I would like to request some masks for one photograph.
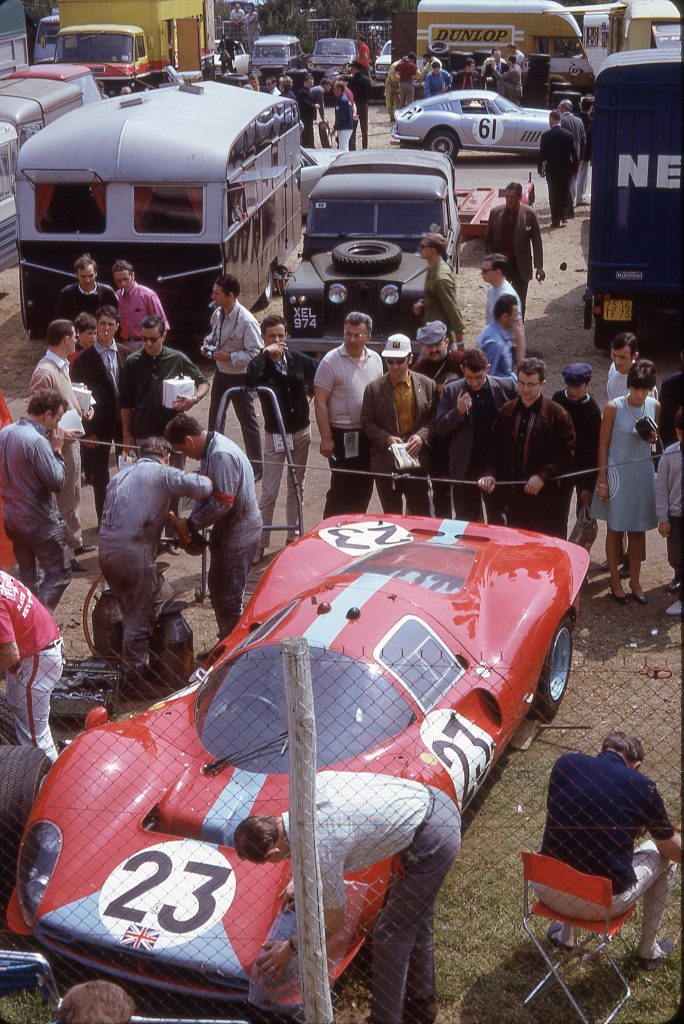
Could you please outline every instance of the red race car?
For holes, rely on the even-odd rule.
[[[280,642],[285,636],[304,636],[309,644],[316,713],[318,764],[326,782],[345,771],[411,778],[445,790],[462,808],[472,797],[524,718],[532,714],[549,721],[556,714],[568,684],[579,590],[590,559],[585,549],[555,539],[506,528],[424,518],[355,516],[323,522],[298,542],[286,548],[263,577],[236,631],[214,650],[210,665],[184,690],[132,718],[107,723],[105,712],[69,745],[50,772],[31,811],[21,845],[16,886],[7,915],[13,929],[70,958],[129,979],[190,993],[285,1005],[297,1001],[296,981],[286,978],[286,990],[269,994],[252,968],[267,935],[290,935],[295,927],[293,911],[282,911],[279,896],[289,878],[289,864],[255,865],[238,860],[231,843],[236,825],[250,813],[280,814],[288,805],[288,743]],[[388,860],[348,878],[346,926],[329,949],[334,978],[352,958],[380,909],[391,869]]]

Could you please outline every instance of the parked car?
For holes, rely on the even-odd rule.
[[[385,81],[392,62],[391,40],[388,40],[383,46],[380,54],[376,59],[374,67],[374,77],[381,81]]]
[[[311,71],[322,71],[330,77],[350,70],[351,62],[356,58],[357,50],[354,39],[338,38],[325,38],[316,41],[308,66]]]
[[[103,707],[90,712],[86,728],[60,755],[38,792],[21,839],[8,835],[2,847],[2,878],[16,884],[7,915],[11,929],[97,972],[190,995],[253,1000],[260,981],[254,964],[269,933],[285,940],[296,931],[295,915],[278,898],[290,877],[290,863],[255,865],[236,856],[232,839],[238,823],[251,813],[279,814],[288,808],[290,759],[281,639],[295,635],[308,639],[317,731],[317,766],[322,783],[334,784],[341,771],[410,778],[444,791],[462,810],[478,791],[523,721],[531,714],[550,722],[560,707],[569,682],[579,592],[590,559],[585,549],[553,538],[502,527],[426,518],[350,516],[325,520],[281,553],[265,574],[236,630],[213,650],[207,671],[199,671],[189,686],[137,715],[110,722]],[[347,878],[345,927],[330,938],[327,951],[334,980],[357,952],[381,908],[390,878],[389,859]],[[1,751],[3,820],[15,823],[39,783],[35,749],[4,747]],[[292,1006],[301,1000],[296,961],[275,994]],[[20,760],[32,760],[32,771],[16,772]]]
[[[407,147],[416,147],[442,153],[454,160],[461,149],[498,150],[517,152],[538,152],[541,134],[549,128],[548,110],[523,109],[501,96],[482,90],[450,91],[452,92],[420,100],[396,112],[396,120],[391,130],[392,139]]]
[[[254,42],[251,58],[252,70],[258,73],[264,68],[276,67],[284,70],[301,68],[306,66],[306,56],[297,37],[289,35],[273,35],[269,36],[262,36]]]
[[[448,263],[458,265],[459,220],[454,195],[454,170],[448,158],[436,153],[399,154],[390,150],[370,150],[363,152],[342,153],[328,166],[310,193],[302,262],[285,286],[284,311],[290,337],[290,348],[321,353],[339,344],[344,319],[349,311],[362,310],[374,317],[372,346],[382,347],[384,338],[396,331],[411,333],[421,324],[411,308],[424,295],[426,265],[418,251],[420,236],[428,230],[440,230],[447,238]]]

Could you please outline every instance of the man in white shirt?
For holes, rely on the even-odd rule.
[[[639,358],[639,353],[637,349],[638,342],[636,337],[632,332],[626,331],[615,336],[611,342],[611,365],[609,369],[606,390],[608,401],[613,401],[619,397],[625,397],[627,393],[627,376],[631,367]],[[656,400],[658,396],[657,387],[655,387],[649,392]]]
[[[315,414],[320,436],[320,453],[330,461],[331,481],[326,497],[323,518],[339,514],[352,513],[365,514],[373,492],[373,477],[370,471],[370,443],[361,429],[361,411],[365,386],[383,375],[382,361],[379,355],[369,348],[373,319],[364,313],[350,312],[345,319],[343,344],[327,353],[320,362],[314,381]],[[340,472],[340,470],[355,470],[363,473]]]
[[[486,301],[486,313],[487,325],[494,322],[494,307],[499,298],[507,294],[515,297],[519,310],[521,307],[520,300],[516,290],[507,278],[510,265],[508,258],[500,253],[491,253],[484,256],[481,268],[482,278],[488,286]],[[523,317],[519,317],[511,329],[514,366],[526,357],[526,345],[524,324]]]
[[[81,417],[82,411],[70,379],[69,357],[75,353],[76,335],[73,323],[68,320],[55,320],[50,323],[47,330],[48,348],[34,369],[29,386],[29,396],[46,388],[56,390],[64,400],[67,408]],[[76,572],[86,572],[85,567],[76,562],[76,555],[81,555],[94,551],[94,546],[83,543],[80,515],[81,475],[80,445],[73,434],[67,431],[62,452],[65,464],[66,474],[64,486],[56,495],[57,506],[60,514],[64,520],[68,545],[71,550],[71,569]]]
[[[373,932],[373,974],[370,1024],[401,1024],[406,1020],[419,1024],[434,1024],[438,1015],[432,938],[435,900],[443,881],[460,852],[461,825],[458,807],[444,791],[385,774],[321,772],[317,779],[315,831],[320,862],[325,933],[331,937],[343,927],[345,918],[345,875],[401,853],[402,872],[392,884]],[[257,814],[244,819],[235,830],[234,845],[237,856],[253,863],[278,864],[290,857],[290,817],[287,811],[278,816]],[[269,977],[277,980],[297,952],[297,937],[293,934],[289,939],[265,943],[257,965]]]
[[[247,366],[263,347],[258,321],[238,300],[240,285],[238,280],[233,274],[225,274],[216,279],[212,292],[212,299],[216,305],[211,317],[211,332],[205,337],[202,349],[203,353],[214,360],[216,369],[212,384],[209,417],[209,429],[223,433],[224,417],[219,421],[218,415],[222,397],[227,390],[234,387],[245,387]],[[262,478],[262,453],[261,436],[253,392],[243,391],[231,397],[242,432],[246,453],[254,471],[255,481]]]

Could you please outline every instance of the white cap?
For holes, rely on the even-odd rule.
[[[395,334],[388,337],[384,350],[381,354],[383,358],[403,358],[412,353],[412,344],[410,338],[403,334]]]

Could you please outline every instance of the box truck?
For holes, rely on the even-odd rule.
[[[607,348],[614,334],[635,328],[640,318],[665,320],[665,335],[678,338],[681,315],[681,207],[682,73],[680,55],[675,51],[650,49],[609,55],[596,81],[591,207],[587,288],[585,294],[585,329],[593,325],[596,348]]]

